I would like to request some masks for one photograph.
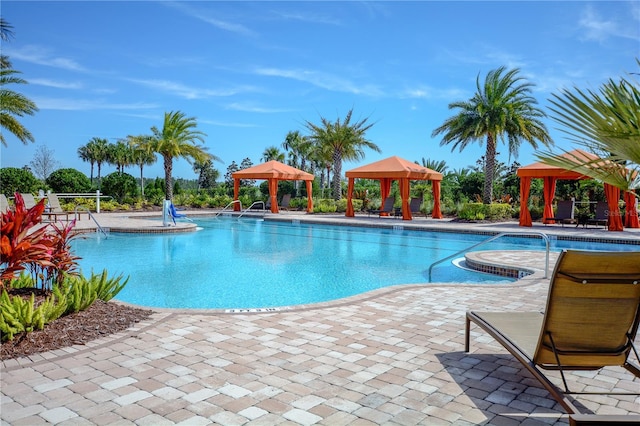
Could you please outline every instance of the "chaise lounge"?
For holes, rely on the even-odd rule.
[[[532,375],[541,383],[569,414],[575,414],[574,424],[580,421],[601,421],[592,415],[585,417],[578,409],[569,395],[587,394],[591,392],[571,391],[567,383],[566,373],[573,370],[598,370],[604,367],[622,367],[640,379],[640,368],[628,360],[632,351],[638,362],[638,351],[634,344],[640,319],[640,252],[598,252],[569,250],[561,253],[551,279],[545,312],[495,312],[469,311],[466,316],[465,351],[469,352],[470,322],[474,323],[487,332],[527,368]],[[545,374],[544,370],[559,370],[563,389]],[[640,416],[623,416],[615,422],[640,424]],[[636,393],[615,393],[620,394],[640,395],[640,381]],[[593,392],[600,396],[606,392]]]

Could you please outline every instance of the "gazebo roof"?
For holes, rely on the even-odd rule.
[[[281,180],[314,180],[314,176],[311,174],[277,161],[273,160],[232,173],[232,177],[235,179],[271,179],[275,178]]]
[[[397,156],[393,156],[388,158],[349,170],[345,174],[347,178],[360,178],[375,179],[388,178],[395,179],[408,178],[412,180],[442,180],[443,177],[441,173],[401,158]]]
[[[589,178],[577,172],[565,169],[561,167],[550,165],[541,162],[537,162],[529,165],[518,168],[517,172],[517,176],[522,177],[542,178],[545,177],[555,177],[559,179],[573,180]],[[594,154],[578,149],[565,153],[559,156],[579,161],[589,162],[600,158]]]

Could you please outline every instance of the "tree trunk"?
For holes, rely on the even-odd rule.
[[[341,178],[342,158],[341,151],[335,150],[333,154],[333,161],[334,171],[332,188],[333,196],[334,201],[340,200],[342,196],[341,191]]]
[[[141,195],[143,199],[144,197],[144,185],[143,170],[143,166],[141,163],[140,167],[140,171],[141,187]]]
[[[173,197],[172,173],[172,157],[167,155],[163,156],[164,160],[165,180],[165,199],[172,201]]]
[[[487,134],[487,142],[485,160],[485,173],[483,197],[483,204],[491,204],[493,197],[493,185],[495,169],[496,146],[496,142],[492,134]]]

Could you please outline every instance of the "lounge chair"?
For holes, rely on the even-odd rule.
[[[68,221],[69,219],[69,212],[63,210],[56,194],[47,194],[47,206],[42,216],[48,216],[49,218],[54,217],[57,222],[58,216],[65,216],[65,220]]]
[[[601,225],[606,226],[608,223],[608,216],[609,210],[608,203],[604,201],[598,201],[596,205],[595,213],[595,217],[587,220],[587,224],[592,224],[596,226]]]
[[[28,209],[35,207],[36,203],[35,198],[32,193],[20,193],[21,197],[22,197],[25,208]]]
[[[173,221],[174,224],[176,224],[176,219],[184,218],[190,221],[192,220],[185,215],[186,214],[180,213],[179,213],[178,209],[175,207],[173,203],[170,203],[168,209],[169,216],[170,216]]]
[[[638,360],[638,351],[633,344],[640,320],[640,252],[604,252],[567,250],[560,254],[550,283],[545,312],[494,312],[468,311],[466,317],[465,351],[469,352],[470,323],[474,322],[493,337],[521,362],[564,408],[570,414],[581,414],[568,396],[587,392],[570,392],[565,373],[572,370],[598,370],[604,367],[623,367],[635,376],[640,378],[640,367],[629,362],[629,355],[632,350]],[[554,383],[542,370],[560,370],[564,390]],[[640,395],[640,382],[637,391],[631,395]],[[598,395],[607,392],[593,392]]]
[[[287,210],[289,207],[290,202],[291,198],[291,194],[284,194],[281,201],[280,206],[281,209],[283,209]]]
[[[369,215],[372,214],[377,214],[381,216],[384,215],[389,215],[393,210],[393,209],[395,202],[395,197],[390,196],[385,199],[385,200],[383,204],[380,209],[372,209],[368,210]]]
[[[574,210],[575,202],[572,200],[562,200],[557,202],[557,208],[554,217],[546,218],[549,221],[553,221],[561,223],[562,227],[565,224],[577,224],[577,221],[574,217]]]
[[[412,214],[416,214],[421,213],[420,209],[423,202],[423,197],[418,197],[414,198],[411,198],[410,203],[410,210]]]

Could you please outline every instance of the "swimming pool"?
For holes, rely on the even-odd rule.
[[[397,284],[426,283],[429,266],[434,262],[487,239],[487,235],[464,234],[340,226],[299,224],[222,217],[197,219],[200,231],[174,234],[111,234],[107,239],[94,236],[74,240],[72,244],[75,253],[82,258],[79,263],[84,272],[108,270],[111,276],[121,274],[130,276],[129,282],[116,299],[146,307],[239,309],[289,306],[334,300]],[[432,282],[503,283],[512,281],[501,277],[464,270],[446,262],[433,269]],[[481,246],[480,250],[545,250],[541,238],[505,238]],[[552,250],[575,248],[599,250],[620,250],[617,245],[554,240]],[[630,245],[629,250],[638,249]]]

